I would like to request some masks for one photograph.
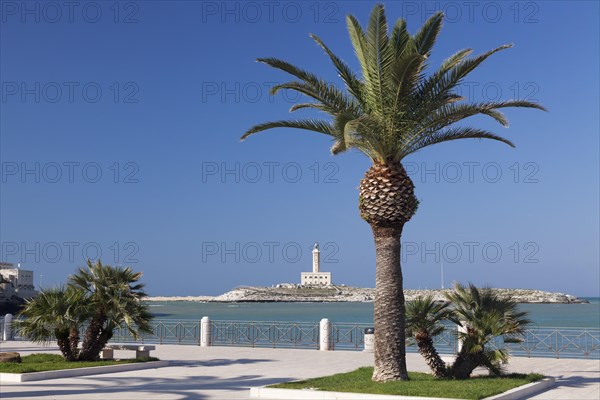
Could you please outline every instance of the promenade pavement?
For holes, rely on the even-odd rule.
[[[50,399],[155,400],[249,399],[249,387],[351,371],[359,367],[372,365],[373,355],[368,353],[347,351],[322,352],[315,350],[274,349],[233,347],[201,347],[186,345],[156,345],[156,350],[151,353],[163,360],[171,360],[171,365],[164,368],[32,382],[14,383],[0,382],[0,399]],[[508,370],[516,372],[537,372],[558,378],[556,387],[531,399],[600,400],[600,360],[582,360],[514,357]],[[40,352],[59,352],[56,346],[43,347],[29,342],[0,342],[0,351],[17,351],[23,355]],[[407,354],[409,369],[415,371],[429,371],[419,354]],[[115,352],[115,356],[127,357],[132,354]]]

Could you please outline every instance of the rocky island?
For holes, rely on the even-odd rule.
[[[375,288],[361,288],[342,285],[313,285],[279,284],[271,287],[239,287],[218,296],[194,296],[172,297],[149,297],[147,301],[185,301],[208,302],[371,302],[375,299]],[[495,289],[501,296],[509,296],[519,303],[588,303],[588,301],[568,294],[529,289]],[[444,293],[451,290],[434,289],[430,290],[412,289],[405,289],[406,300],[411,300],[419,296],[432,295],[435,300],[444,300]]]

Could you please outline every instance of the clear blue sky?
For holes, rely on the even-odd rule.
[[[270,131],[240,143],[239,136],[254,123],[286,118],[295,96],[269,97],[268,88],[288,76],[253,61],[258,57],[277,56],[313,71],[333,82],[338,82],[331,64],[307,34],[317,34],[342,58],[356,67],[343,19],[350,12],[366,23],[372,2],[203,2],[185,1],[81,2],[71,8],[60,2],[1,1],[0,37],[1,107],[1,259],[35,270],[37,284],[42,273],[44,286],[60,283],[89,257],[95,258],[100,250],[104,263],[128,265],[143,271],[150,295],[186,295],[217,294],[238,285],[264,285],[299,281],[301,271],[310,270],[312,242],[321,242],[324,271],[332,271],[335,283],[374,286],[374,249],[370,228],[358,215],[356,188],[370,162],[358,152],[331,157],[329,140],[316,134],[291,130]],[[453,281],[568,292],[583,296],[599,296],[599,10],[597,2],[385,2],[389,20],[405,16],[412,33],[441,4],[449,16],[431,60],[433,65],[466,46],[480,53],[509,42],[516,47],[494,56],[467,80],[462,93],[473,100],[524,98],[538,100],[551,111],[507,110],[511,125],[508,130],[476,117],[471,123],[500,132],[517,144],[516,150],[492,141],[462,141],[434,146],[406,159],[421,204],[416,216],[406,225],[403,233],[405,286],[411,288],[439,287],[442,262],[447,286]]]

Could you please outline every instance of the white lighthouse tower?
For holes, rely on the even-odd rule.
[[[320,271],[320,251],[318,247],[318,243],[315,243],[312,253],[313,257],[313,273],[319,273]]]
[[[301,272],[301,285],[329,285],[332,283],[331,276],[331,272],[320,272],[320,251],[317,243],[315,243],[312,252],[312,263],[313,265],[312,272]]]

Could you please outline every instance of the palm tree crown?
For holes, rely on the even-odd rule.
[[[149,311],[148,306],[141,301],[147,295],[143,290],[144,284],[138,283],[143,273],[134,271],[129,267],[123,268],[103,265],[99,259],[95,264],[88,260],[86,268],[80,268],[77,273],[69,277],[69,284],[75,288],[85,293],[90,302],[91,314],[84,336],[79,359],[84,360],[94,360],[99,357],[99,353],[111,338],[115,329],[122,324],[136,339],[139,334],[152,332],[151,321],[153,317]]]
[[[532,322],[527,318],[528,312],[518,310],[518,304],[514,300],[501,296],[496,292],[489,288],[478,288],[471,283],[466,287],[456,282],[453,291],[446,296],[453,306],[453,313],[458,320],[466,321],[467,328],[481,332],[481,334],[486,336],[515,335],[521,335],[525,332],[526,326]]]
[[[469,103],[456,93],[457,88],[467,75],[493,54],[512,46],[504,45],[470,59],[471,49],[460,50],[446,59],[437,70],[427,76],[425,72],[432,49],[442,26],[444,15],[440,12],[430,17],[414,36],[409,34],[405,20],[399,18],[389,35],[383,5],[375,5],[365,32],[353,15],[347,16],[347,27],[361,70],[360,78],[315,35],[310,35],[330,58],[345,85],[344,91],[313,74],[284,61],[274,58],[262,58],[258,61],[291,74],[299,80],[274,86],[271,91],[275,93],[282,89],[294,90],[310,98],[312,102],[293,105],[290,112],[311,107],[329,114],[333,120],[308,119],[267,122],[254,126],[242,136],[242,140],[253,134],[272,128],[285,127],[309,130],[332,136],[334,143],[331,150],[334,155],[354,147],[379,164],[398,163],[406,156],[427,146],[451,140],[469,138],[483,138],[497,140],[514,147],[512,142],[488,131],[471,127],[456,127],[451,125],[468,117],[478,114],[487,115],[506,127],[509,123],[499,109],[510,107],[526,107],[544,110],[542,106],[532,102],[521,100]]]
[[[70,276],[68,286],[42,290],[40,295],[28,301],[24,309],[20,314],[24,319],[16,321],[16,326],[21,334],[36,342],[46,342],[55,338],[66,360],[72,361],[79,360],[91,361],[99,358],[99,353],[111,338],[115,329],[123,324],[136,339],[139,334],[152,332],[151,321],[153,317],[147,305],[142,301],[146,294],[143,290],[144,285],[138,282],[143,273],[134,271],[129,267],[123,268],[103,265],[99,259],[95,264],[88,260],[86,268],[80,268],[76,274]],[[81,349],[78,348],[81,328],[84,333]]]
[[[94,311],[94,316],[102,320],[110,331],[123,322],[133,336],[137,337],[139,331],[146,332],[151,332],[150,322],[151,316],[146,305],[140,301],[148,295],[143,290],[144,284],[139,283],[142,273],[133,271],[131,267],[122,268],[103,265],[99,260],[95,264],[88,260],[86,268],[80,268],[77,273],[69,277],[70,284],[88,294]]]
[[[454,316],[461,321],[464,330],[458,333],[462,347],[450,372],[457,378],[462,379],[467,378],[475,367],[482,365],[486,367],[494,374],[500,374],[502,370],[502,364],[508,361],[509,355],[508,350],[502,346],[496,347],[493,342],[496,337],[502,337],[505,343],[521,342],[526,329],[531,322],[527,312],[518,310],[518,304],[510,298],[503,297],[489,288],[478,288],[472,284],[467,287],[457,283],[452,293],[446,295],[447,299],[452,303]]]
[[[406,310],[406,317],[407,333],[411,336],[424,332],[431,337],[436,336],[444,332],[446,328],[442,322],[447,320],[450,321],[456,321],[452,313],[449,302],[436,302],[431,295],[424,297],[419,297],[407,303]]]
[[[19,316],[24,317],[13,322],[20,334],[37,343],[48,343],[55,338],[65,359],[71,361],[76,359],[78,355],[77,346],[79,339],[78,331],[89,316],[89,303],[84,293],[71,287],[60,286],[55,288],[43,289],[38,296],[27,300],[25,307]]]

